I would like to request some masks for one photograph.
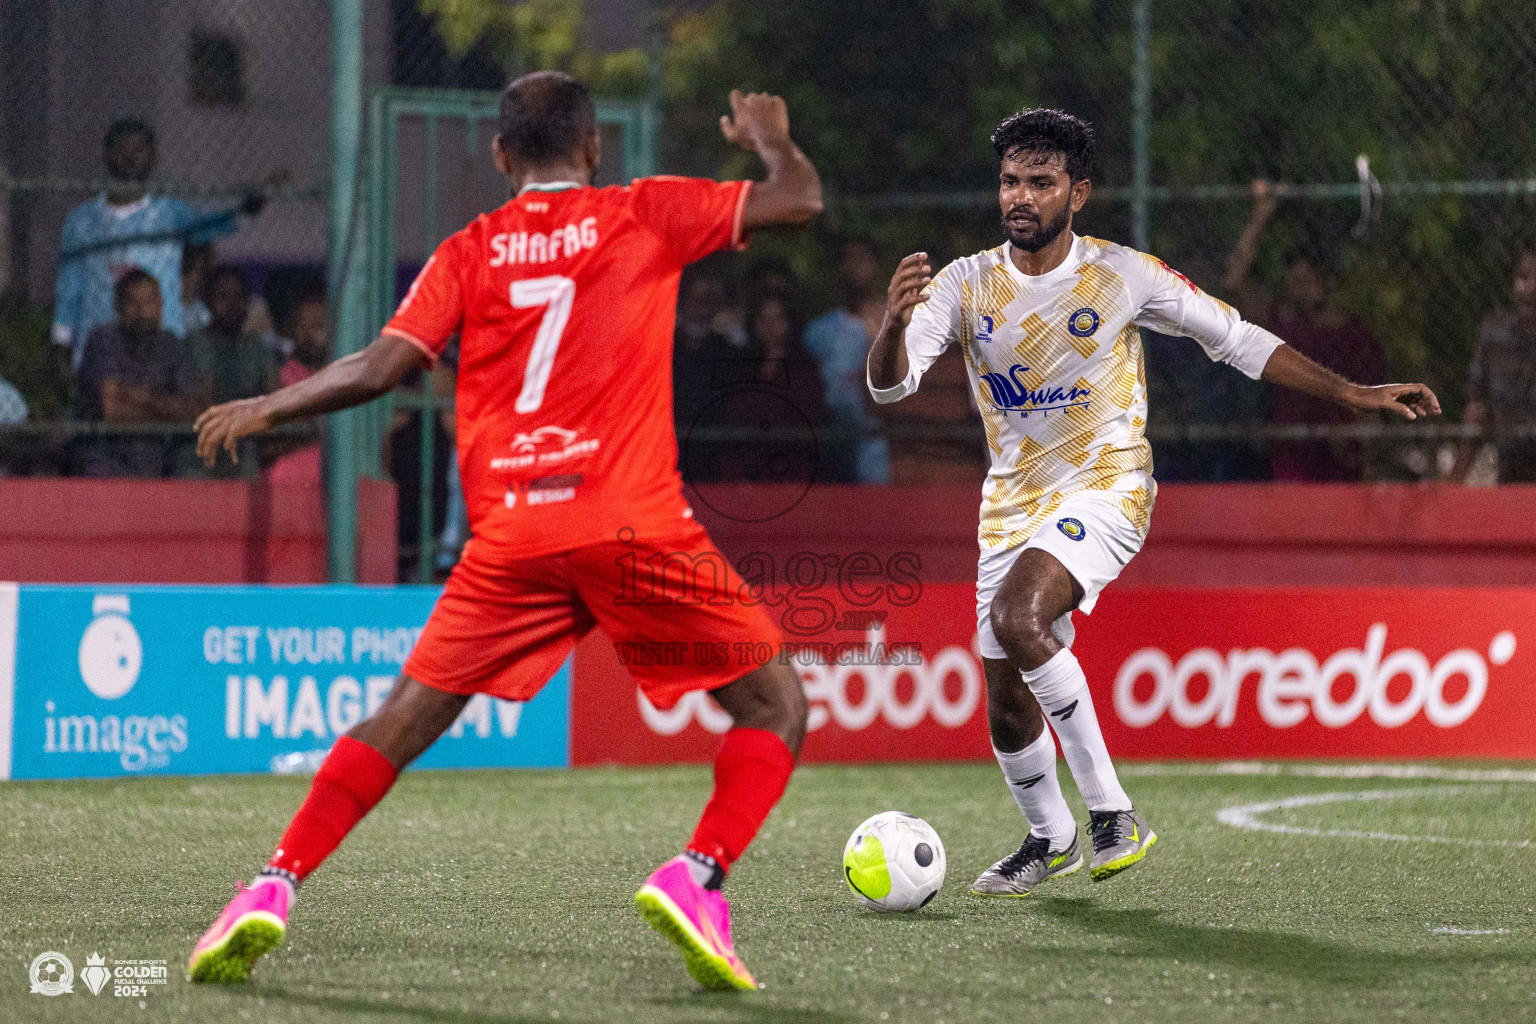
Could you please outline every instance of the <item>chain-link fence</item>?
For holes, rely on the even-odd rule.
[[[508,16],[478,37],[441,19],[490,7],[423,0],[365,0],[364,85],[493,90],[509,71],[538,66],[546,50],[631,97],[667,82],[660,169],[715,173],[719,154],[705,145],[724,95],[689,96],[684,56],[715,53],[731,83],[790,92],[798,136],[825,170],[830,202],[820,233],[766,237],[736,264],[702,269],[739,287],[711,300],[732,343],[746,339],[768,277],[798,277],[798,319],[816,315],[838,301],[839,239],[868,235],[884,262],[921,247],[943,260],[995,245],[1000,237],[985,136],[1000,116],[1025,104],[1056,105],[1093,120],[1099,133],[1099,173],[1079,231],[1147,248],[1325,362],[1365,378],[1427,380],[1447,402],[1449,425],[1399,428],[1345,421],[1314,406],[1296,406],[1207,362],[1189,342],[1147,339],[1153,434],[1160,479],[1421,479],[1467,470],[1480,434],[1459,428],[1480,336],[1503,353],[1478,384],[1490,410],[1484,419],[1517,461],[1536,381],[1529,378],[1536,308],[1514,317],[1510,287],[1536,203],[1536,7],[1496,3],[1144,0],[943,5],[902,0],[879,26],[861,23],[842,6],[799,0],[682,5],[663,47],[649,34],[659,5],[597,1],[538,4],[539,23]],[[251,322],[282,361],[297,297],[324,279],[330,140],[330,11],[328,0],[1,1],[0,134],[0,372],[31,405],[30,432],[0,436],[0,460],[10,473],[68,471],[71,433],[100,428],[62,426],[76,400],[50,341],[65,215],[107,191],[129,206],[136,189],[107,182],[102,139],[114,121],[135,116],[155,131],[155,163],[140,191],[193,203],[195,228],[260,194],[265,207],[215,221],[214,257],[242,268],[259,300]],[[964,385],[933,375],[935,402],[868,427],[886,438],[901,482],[979,479],[982,446]],[[417,467],[446,465],[446,450],[402,470],[403,521],[442,528],[450,487],[436,479],[422,517]],[[576,10],[591,24],[634,23],[609,56],[587,59],[562,51]],[[926,20],[903,65],[889,46],[917,13]],[[714,467],[762,463],[756,441],[739,457],[710,448]],[[203,241],[184,225],[156,229],[154,243]],[[405,281],[422,255],[413,239],[395,255]],[[933,68],[920,90],[901,86],[912,64]],[[865,123],[886,126],[871,145],[848,140]],[[740,446],[740,424],[719,423],[717,441]],[[817,479],[859,479],[854,469],[819,466]],[[423,433],[407,421],[394,432],[404,445]],[[964,152],[946,148],[956,130],[976,144]],[[877,40],[861,51],[836,32]],[[795,22],[769,46],[774,20]],[[514,29],[538,38],[509,44]],[[838,427],[817,428],[835,446]]]
[[[91,3],[6,0],[0,13],[5,29],[0,101],[6,108],[0,144],[0,274],[6,298],[0,372],[26,394],[36,419],[54,419],[68,412],[71,389],[54,375],[46,336],[62,271],[68,281],[73,263],[87,278],[83,313],[73,308],[56,316],[62,327],[86,330],[103,315],[100,273],[117,274],[126,263],[149,263],[164,287],[163,302],[194,303],[211,258],[247,267],[260,294],[269,271],[323,263],[325,250],[325,187],[328,156],[328,7],[317,0],[287,0],[256,6],[231,0]],[[111,183],[104,138],[113,124],[152,145],[152,155],[116,171],[141,181]],[[180,247],[210,241],[188,265],[187,296],[181,296]],[[184,199],[192,210],[144,209],[134,204],[147,194],[150,204]],[[255,208],[252,195],[265,199],[259,214],[218,218],[219,212]],[[65,219],[77,210],[75,238],[61,244]],[[89,206],[105,194],[115,202],[93,214]],[[180,309],[166,321],[180,329]]]
[[[1529,367],[1536,365],[1536,307],[1512,318],[1512,278],[1533,237],[1536,186],[1536,9],[1529,5],[1377,2],[1342,4],[1312,0],[1283,4],[1181,0],[1114,0],[1086,5],[1049,5],[1019,30],[1020,43],[1052,71],[1028,73],[1015,103],[1059,106],[1094,121],[1100,142],[1096,191],[1079,220],[1081,232],[1133,244],[1142,236],[1151,251],[1329,366],[1367,380],[1425,380],[1439,392],[1454,423],[1468,404],[1472,365],[1479,335],[1525,347],[1523,382],[1502,389],[1514,404],[1498,426],[1515,440],[1536,412]],[[1188,342],[1148,338],[1152,433],[1163,479],[1419,479],[1466,471],[1467,432],[1445,425],[1407,432],[1348,424],[1349,418],[1310,402],[1298,402],[1209,366]],[[975,192],[846,196],[839,212],[843,223],[873,232],[895,252],[925,248],[947,259],[997,243],[995,194],[984,185]],[[1536,467],[1508,465],[1504,477],[1530,478]],[[1138,61],[1145,69],[1144,104],[1138,104]]]

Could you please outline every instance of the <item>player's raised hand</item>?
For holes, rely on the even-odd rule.
[[[787,106],[782,97],[765,93],[744,94],[739,90],[732,90],[729,97],[732,113],[721,117],[720,122],[722,134],[727,142],[751,152],[761,153],[765,150],[789,145],[789,131]]]
[[[927,299],[922,292],[932,281],[932,270],[927,253],[919,252],[907,256],[900,262],[889,285],[886,312],[886,320],[888,325],[904,330],[909,323],[916,307]]]
[[[193,427],[198,431],[197,454],[209,468],[214,467],[221,449],[228,452],[233,462],[238,462],[238,443],[241,438],[270,429],[273,424],[266,410],[266,396],[259,396],[214,406],[204,411],[197,419]]]
[[[1431,389],[1422,383],[1377,385],[1356,387],[1351,394],[1350,406],[1361,411],[1386,411],[1410,420],[1441,413],[1441,408],[1437,398]]]

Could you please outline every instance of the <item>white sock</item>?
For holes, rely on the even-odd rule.
[[[1034,834],[1050,840],[1053,850],[1063,846],[1075,834],[1076,826],[1073,815],[1062,794],[1056,769],[1056,744],[1049,729],[1042,729],[1040,737],[1017,752],[1007,753],[992,748],[1015,800]]]
[[[1084,673],[1070,649],[1063,648],[1041,667],[1021,674],[1045,712],[1046,718],[1060,742],[1063,754],[1082,797],[1091,811],[1130,810],[1132,804],[1119,782],[1101,733]]]

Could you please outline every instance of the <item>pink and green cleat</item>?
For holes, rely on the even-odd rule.
[[[684,855],[666,862],[652,874],[636,895],[636,904],[641,918],[680,949],[689,972],[707,991],[755,991],[757,982],[733,949],[728,901],[717,891],[705,889],[694,880]]]
[[[279,881],[260,882],[253,887],[237,886],[240,890],[194,947],[188,966],[189,981],[201,983],[237,983],[249,981],[252,966],[259,957],[281,944],[286,935],[286,919],[292,896],[291,886]]]

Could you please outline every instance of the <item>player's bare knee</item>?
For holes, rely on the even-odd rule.
[[[994,597],[988,616],[995,636],[1017,668],[1024,670],[1033,669],[1046,662],[1061,646],[1051,629],[1055,616],[1045,607],[1040,595],[1032,593],[1014,594],[1001,592]]]
[[[378,750],[398,769],[403,768],[421,754],[452,724],[469,700],[469,696],[435,689],[406,676],[401,676],[384,702],[375,713],[349,731],[349,736]]]
[[[804,738],[808,714],[808,704],[797,673],[791,666],[771,663],[713,692],[718,703],[732,716],[733,724],[739,727],[764,729],[781,737],[796,755]]]
[[[764,677],[760,691],[764,697],[766,717],[772,724],[765,727],[782,737],[797,755],[805,734],[808,717],[808,702],[797,673],[790,666],[772,665],[773,671]]]

